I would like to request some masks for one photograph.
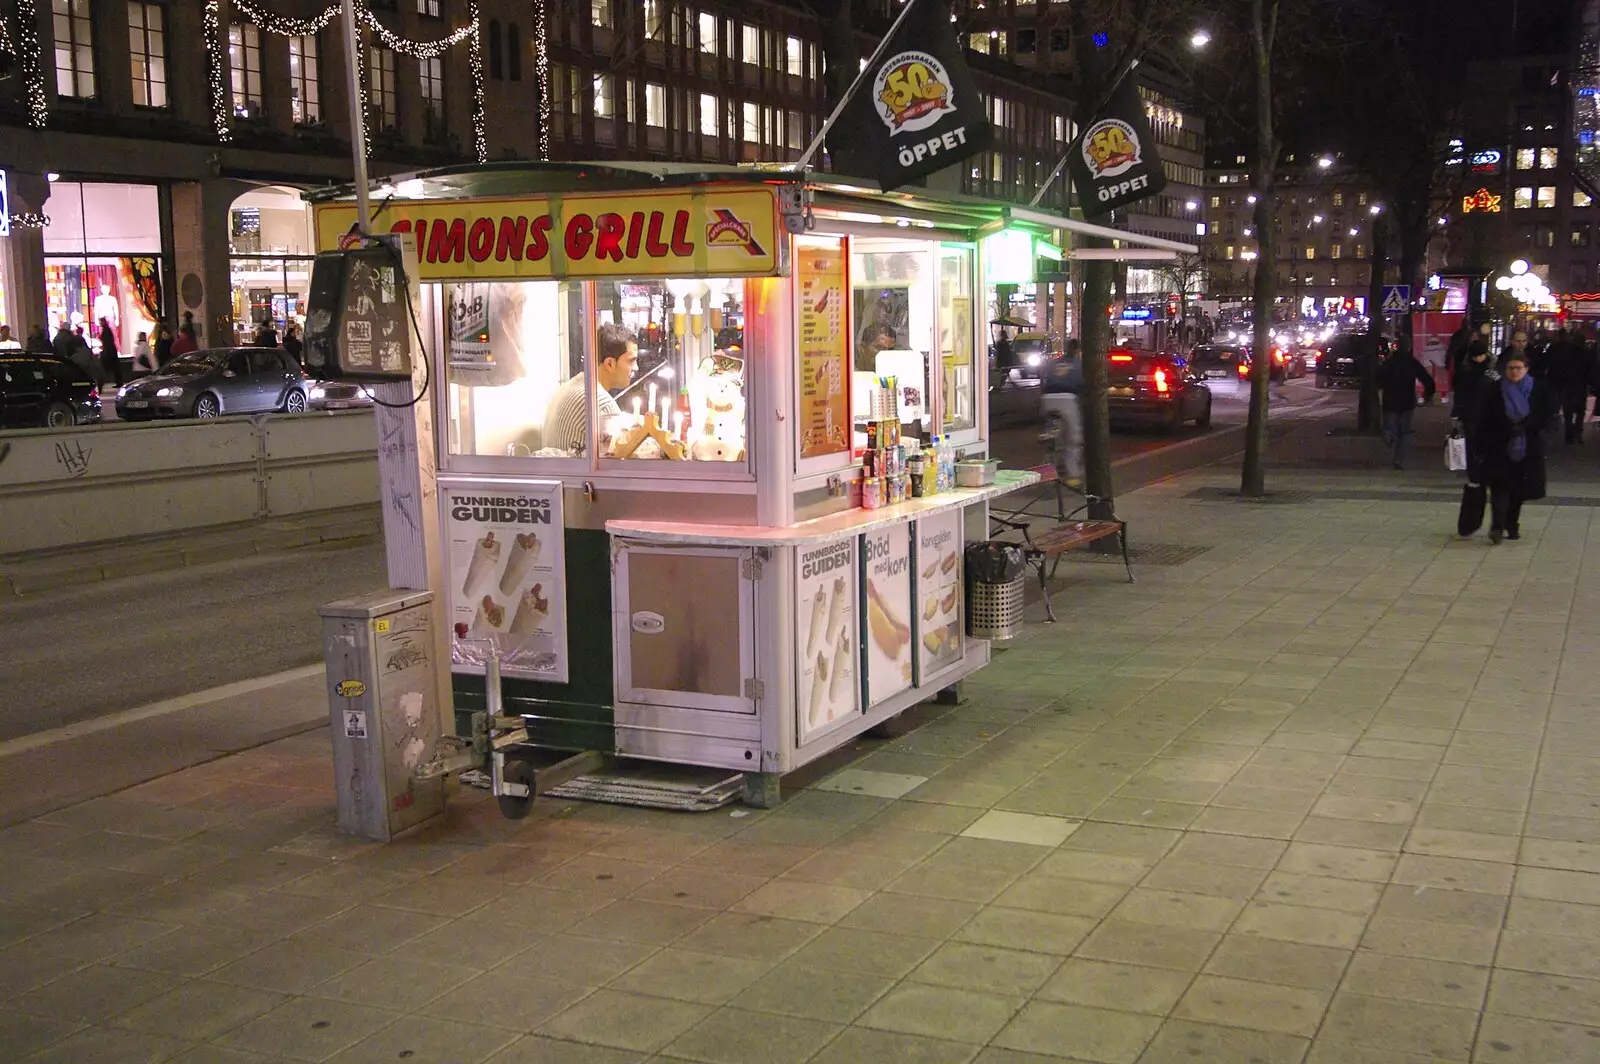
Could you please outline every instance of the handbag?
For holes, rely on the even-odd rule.
[[[1465,485],[1458,515],[1458,534],[1464,537],[1474,535],[1482,525],[1486,509],[1487,495],[1485,486],[1469,482]]]
[[[1459,428],[1455,428],[1446,440],[1445,449],[1445,463],[1447,470],[1454,472],[1464,472],[1467,468],[1467,441],[1460,433]]]

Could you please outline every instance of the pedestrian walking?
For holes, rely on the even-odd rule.
[[[120,363],[120,357],[113,329],[107,317],[100,317],[99,322],[99,333],[98,338],[101,345],[99,359],[106,380],[120,386],[123,382],[123,375]]]
[[[133,369],[136,375],[144,375],[152,373],[158,368],[153,351],[146,332],[139,332],[134,348]]]
[[[1526,332],[1519,330],[1513,332],[1509,342],[1501,351],[1497,357],[1495,369],[1503,375],[1507,362],[1514,356],[1522,357],[1525,364],[1531,367],[1528,350],[1528,336]]]
[[[177,335],[174,339],[170,350],[171,356],[176,357],[199,349],[192,323],[188,320],[180,328]]]
[[[286,324],[282,341],[283,348],[297,363],[302,365],[303,342],[299,334],[298,327],[295,322],[291,321]]]
[[[1452,403],[1452,417],[1460,422],[1463,434],[1470,442],[1475,430],[1483,394],[1491,367],[1487,339],[1490,327],[1486,322],[1480,332],[1474,334],[1465,347],[1459,364],[1454,367],[1451,381]]]
[[[151,338],[154,360],[157,372],[172,358],[173,336],[171,330],[162,323],[157,323]]]
[[[1546,485],[1544,431],[1556,417],[1553,397],[1547,385],[1531,377],[1526,356],[1517,354],[1508,359],[1504,378],[1490,382],[1484,391],[1475,440],[1468,452],[1476,451],[1477,476],[1489,489],[1491,517],[1490,539],[1493,544],[1520,538],[1520,514],[1523,503],[1544,497]]]
[[[1593,375],[1592,352],[1580,339],[1562,330],[1552,344],[1548,381],[1561,408],[1563,417],[1563,441],[1568,445],[1581,442],[1583,425],[1586,414],[1590,382]]]
[[[27,338],[24,348],[31,353],[53,353],[53,348],[49,335],[43,326],[34,325]]]
[[[278,347],[277,334],[270,321],[262,321],[258,327],[252,341],[253,346],[271,348]]]
[[[1412,423],[1417,405],[1416,385],[1420,383],[1424,389],[1424,402],[1431,400],[1435,390],[1431,373],[1417,361],[1407,346],[1402,346],[1378,369],[1376,377],[1381,393],[1385,441],[1392,447],[1392,463],[1394,470],[1402,469],[1412,430]]]

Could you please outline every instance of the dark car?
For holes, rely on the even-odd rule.
[[[70,362],[46,354],[0,351],[0,428],[62,428],[99,421],[101,417],[100,398],[97,384],[84,370]]]
[[[1245,346],[1237,344],[1202,344],[1196,346],[1188,361],[1190,371],[1201,380],[1238,380],[1241,376],[1240,365],[1248,366],[1249,352]]]
[[[307,396],[309,407],[314,410],[329,410],[362,408],[374,406],[374,402],[369,385],[348,381],[327,381],[313,380],[308,382]]]
[[[116,405],[118,416],[129,421],[177,417],[213,418],[227,414],[276,411],[301,412],[307,409],[310,383],[295,359],[280,348],[251,347],[198,350],[175,357],[153,375],[139,379],[119,390]]]
[[[1212,393],[1185,367],[1169,356],[1122,349],[1112,349],[1108,354],[1108,381],[1107,396],[1109,415],[1113,424],[1156,423],[1168,431],[1174,431],[1185,422],[1193,421],[1198,428],[1209,428],[1212,410]]]
[[[1326,348],[1316,367],[1316,388],[1345,387],[1360,387],[1363,375],[1363,366],[1369,355],[1371,340],[1369,333],[1341,333],[1333,338]]]

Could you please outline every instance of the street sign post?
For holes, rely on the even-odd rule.
[[[1410,306],[1410,285],[1385,285],[1382,303],[1382,313],[1386,315],[1403,315],[1409,312]]]

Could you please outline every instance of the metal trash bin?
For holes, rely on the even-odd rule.
[[[414,770],[433,754],[441,731],[436,701],[430,591],[390,590],[324,604],[319,609],[324,628],[324,645],[339,828],[380,842],[441,813],[445,804],[442,778],[417,779]]]
[[[997,541],[970,543],[965,552],[967,634],[973,638],[1002,641],[1014,638],[1021,633],[1024,617],[1024,594],[1026,578],[1025,556],[1019,545]]]

